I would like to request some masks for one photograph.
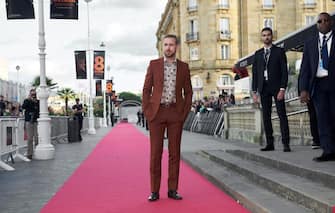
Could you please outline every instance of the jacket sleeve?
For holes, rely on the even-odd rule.
[[[310,85],[309,84],[311,69],[308,62],[310,56],[309,55],[308,45],[309,44],[305,43],[304,48],[302,59],[302,61],[299,74],[298,85],[298,92],[307,91],[309,92]]]
[[[257,79],[258,78],[257,75],[257,52],[255,52],[254,56],[254,60],[252,66],[252,90],[253,92],[257,92],[258,88],[257,87],[258,84]]]
[[[285,50],[281,48],[280,50],[281,60],[280,64],[282,73],[281,80],[280,88],[282,88],[286,89],[288,82],[288,71],[287,58],[285,52]]]
[[[193,92],[192,87],[190,76],[190,71],[188,65],[185,66],[187,66],[186,73],[185,83],[184,90],[185,103],[184,110],[184,114],[183,116],[184,120],[187,118],[188,114],[190,111],[192,103]]]
[[[153,75],[151,67],[151,61],[147,69],[147,72],[145,78],[142,95],[142,110],[145,115],[148,109],[149,104],[151,95],[152,95],[153,79]]]

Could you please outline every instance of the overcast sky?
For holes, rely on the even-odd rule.
[[[101,49],[99,46],[102,41],[106,44],[106,65],[111,65],[110,76],[114,76],[114,88],[117,92],[126,91],[131,91],[137,93],[141,92],[143,84],[146,68],[150,59],[157,58],[156,41],[155,35],[161,15],[168,0],[94,0],[89,3],[90,8],[91,42],[91,48],[97,50]],[[70,87],[78,91],[88,89],[88,80],[75,80],[74,50],[87,50],[87,3],[83,0],[79,0],[79,20],[50,20],[49,16],[50,6],[50,0],[45,0],[46,50],[47,55],[46,68],[47,76],[51,78],[58,83],[60,87]],[[38,38],[38,1],[34,0],[35,16],[35,20],[6,20],[5,0],[0,2],[0,27],[1,31],[0,42],[0,60],[4,60],[7,64],[9,75],[9,80],[16,80],[16,64],[21,67],[19,81],[29,85],[35,76],[39,75]]]

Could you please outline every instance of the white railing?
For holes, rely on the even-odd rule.
[[[17,158],[30,163],[30,160],[24,156],[27,145],[27,141],[25,135],[25,120],[21,117],[0,117],[0,168],[9,171],[16,170],[7,163],[13,162]],[[69,117],[65,116],[51,116],[51,138],[53,142],[67,141],[68,131],[68,121]],[[82,132],[86,132],[88,128],[88,119],[84,116]],[[96,128],[102,127],[102,119],[97,117],[96,122]]]

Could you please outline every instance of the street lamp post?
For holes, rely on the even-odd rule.
[[[109,94],[108,99],[108,125],[111,126],[111,97]],[[109,65],[107,67],[107,72],[108,74],[107,79],[109,79],[109,75],[110,69],[111,69]]]
[[[20,66],[18,65],[16,66],[17,74],[17,80],[16,78],[17,82],[17,102],[19,105],[20,101],[20,91],[19,78],[19,74]]]
[[[106,82],[105,77],[104,75],[103,85],[104,85],[103,89],[104,87],[103,92],[103,127],[107,127],[106,112]],[[100,47],[104,48],[106,45],[105,46],[104,42],[101,42]]]
[[[92,77],[93,73],[91,65],[91,58],[90,39],[90,26],[89,7],[89,2],[93,1],[91,0],[85,0],[87,4],[87,17],[88,35],[88,39],[87,43],[88,47],[88,64],[87,62],[88,69],[89,89],[89,104],[88,108],[89,120],[89,125],[88,134],[92,134],[90,135],[96,134],[96,131],[94,125],[94,117],[93,108],[93,104],[92,81]]]
[[[38,9],[39,13],[39,47],[40,51],[39,55],[40,59],[40,88],[38,92],[38,96],[40,100],[40,112],[38,122],[38,132],[39,134],[38,139],[39,143],[36,147],[34,154],[34,159],[40,160],[44,160],[53,159],[55,151],[54,147],[51,143],[50,120],[51,120],[48,114],[48,106],[47,102],[49,94],[46,83],[46,55],[45,50],[46,46],[44,24],[44,0],[39,0],[39,5]]]

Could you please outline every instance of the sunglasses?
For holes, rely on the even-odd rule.
[[[318,24],[323,23],[321,22],[327,23],[331,20],[328,19],[321,19],[317,21]]]

